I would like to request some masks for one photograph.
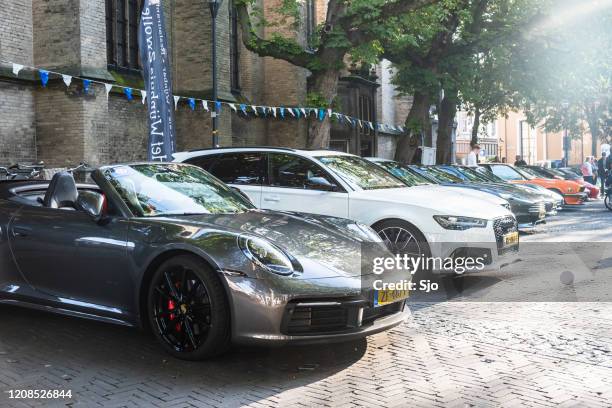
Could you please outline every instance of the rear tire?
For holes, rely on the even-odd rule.
[[[155,336],[163,348],[174,357],[185,360],[203,360],[223,353],[230,347],[230,315],[228,303],[223,286],[213,270],[199,257],[188,255],[181,255],[172,258],[161,264],[154,274],[148,291],[147,308],[151,328]]]

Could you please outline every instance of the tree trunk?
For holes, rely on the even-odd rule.
[[[452,159],[451,155],[452,151],[452,134],[457,110],[456,99],[456,95],[447,94],[441,103],[440,110],[438,117],[437,155],[437,164],[451,164]]]
[[[586,106],[586,110],[587,116],[587,121],[589,126],[589,130],[592,138],[591,153],[592,156],[597,157],[598,154],[597,149],[597,143],[599,139],[600,132],[599,119],[595,108]]]
[[[325,149],[329,148],[330,141],[331,121],[327,113],[328,108],[332,106],[334,100],[337,95],[340,73],[338,70],[330,69],[313,73],[309,81],[308,91],[312,94],[320,96],[325,104],[325,106],[318,107],[325,110],[325,118],[322,122],[318,117],[311,116],[309,119],[307,148],[312,149]]]
[[[476,108],[474,114],[474,120],[473,124],[471,140],[471,144],[470,145],[472,146],[478,143],[478,136],[481,118],[481,112],[479,108]]]
[[[431,124],[429,116],[430,99],[428,95],[418,92],[414,94],[413,103],[405,123],[406,125],[406,132],[399,140],[396,149],[395,160],[405,164],[412,164],[417,149],[421,143],[421,138],[422,132],[431,132]]]

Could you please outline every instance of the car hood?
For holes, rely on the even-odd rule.
[[[402,188],[371,190],[366,190],[357,192],[352,195],[350,199],[374,200],[384,202],[391,202],[416,206],[426,209],[435,214],[442,215],[452,215],[491,219],[511,215],[511,212],[499,204],[494,204],[487,200],[476,200],[472,194],[460,194],[455,190],[448,187],[437,185],[425,185]]]
[[[475,183],[476,186],[481,186],[485,191],[496,192],[499,194],[503,193],[512,195],[516,199],[527,201],[533,201],[535,202],[540,201],[544,198],[541,195],[535,192],[519,188],[515,185],[499,183],[486,183]]]
[[[222,231],[227,234],[254,236],[270,241],[298,260],[305,270],[301,277],[307,279],[337,277],[352,277],[361,275],[361,261],[362,247],[368,244],[368,248],[377,247],[379,252],[390,256],[385,246],[380,242],[374,244],[355,222],[339,218],[307,214],[261,210],[253,210],[240,214],[204,215],[192,215],[167,218],[171,221],[197,228],[201,231]]]

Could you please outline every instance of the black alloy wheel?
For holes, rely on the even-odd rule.
[[[218,278],[204,262],[194,256],[182,255],[168,260],[160,266],[153,277],[148,296],[148,310],[150,323],[155,335],[166,351],[178,358],[188,360],[200,360],[222,353],[229,347],[230,327],[229,310],[224,290]]]

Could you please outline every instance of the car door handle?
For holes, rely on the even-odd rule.
[[[269,202],[280,202],[280,198],[275,196],[271,196],[273,197],[264,197],[264,201]]]
[[[32,231],[32,229],[28,227],[13,227],[12,232],[14,237],[27,237]]]

